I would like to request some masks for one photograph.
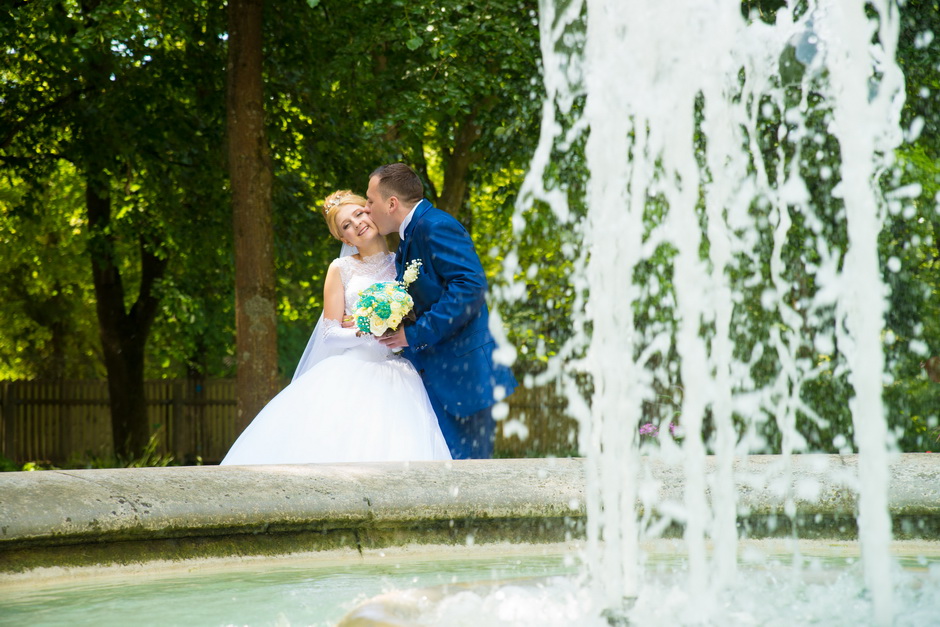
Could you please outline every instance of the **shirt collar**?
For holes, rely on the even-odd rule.
[[[404,240],[407,226],[409,225],[414,215],[415,210],[421,201],[419,201],[409,212],[405,217],[402,222],[399,228],[399,233],[400,239]]]

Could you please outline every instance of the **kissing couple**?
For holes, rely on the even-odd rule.
[[[489,330],[489,317],[485,299],[488,287],[484,271],[469,234],[456,219],[425,200],[422,182],[409,165],[394,163],[379,167],[369,177],[366,199],[347,190],[336,191],[325,199],[321,212],[332,235],[343,243],[342,255],[331,263],[325,278],[323,314],[310,339],[291,382],[250,422],[221,462],[225,465],[438,460],[492,457],[495,430],[491,406],[511,394],[517,383],[508,367],[493,361],[495,341]],[[417,268],[417,276],[409,276],[407,291],[413,301],[413,319],[379,336],[359,330],[354,317],[362,291],[377,283],[403,281],[407,268]],[[397,231],[401,241],[397,253],[390,253],[385,236]]]

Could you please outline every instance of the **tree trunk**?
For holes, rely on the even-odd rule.
[[[480,135],[480,127],[475,123],[476,112],[473,112],[461,121],[454,134],[454,148],[444,157],[444,179],[438,206],[463,222],[465,227],[470,228],[469,217],[463,214],[462,209],[464,205],[468,189],[468,174],[470,166],[478,158],[478,154],[472,150],[474,143]]]
[[[165,272],[167,261],[153,254],[141,239],[141,283],[138,297],[128,313],[125,309],[123,283],[116,262],[113,236],[110,223],[111,203],[106,184],[101,183],[98,172],[86,173],[86,202],[89,224],[92,273],[95,288],[97,314],[109,389],[113,444],[116,454],[128,460],[140,456],[155,428],[148,422],[144,389],[144,365],[146,341],[160,301],[152,294],[154,284]]]
[[[115,247],[115,235],[111,220],[110,172],[119,169],[112,147],[120,142],[111,135],[108,125],[101,122],[100,103],[93,102],[80,126],[79,148],[86,187],[85,195],[89,235],[89,248],[99,330],[108,380],[114,452],[127,460],[139,457],[145,448],[154,429],[147,417],[144,389],[144,365],[146,341],[160,303],[153,293],[154,284],[165,274],[167,260],[153,253],[159,247],[140,238],[140,284],[138,296],[130,310],[126,310],[124,289]],[[84,76],[87,98],[93,99],[103,96],[110,89],[112,73],[110,43],[99,40],[89,51],[89,62]],[[81,4],[87,26],[95,26],[95,11],[100,3],[96,0],[87,0]]]
[[[272,213],[272,166],[264,127],[262,54],[262,24],[263,2],[259,0],[230,0],[227,81],[227,120],[229,171],[232,193],[235,265],[237,379],[237,431],[241,431],[277,392],[277,360],[275,282]]]

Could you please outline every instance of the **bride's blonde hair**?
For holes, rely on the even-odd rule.
[[[339,240],[343,240],[339,233],[339,228],[336,222],[337,210],[340,206],[348,204],[354,204],[365,207],[367,203],[366,199],[348,190],[338,190],[329,195],[324,201],[321,210],[322,214],[333,237]]]

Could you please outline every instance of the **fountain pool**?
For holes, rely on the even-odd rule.
[[[580,578],[583,545],[572,543],[538,545],[512,544],[394,548],[364,551],[333,551],[268,558],[208,559],[84,569],[80,573],[51,570],[0,584],[0,625],[125,625],[130,615],[136,624],[185,625],[293,625],[345,627],[371,625],[603,625]],[[723,610],[712,619],[722,624],[791,625],[795,621],[840,626],[868,624],[871,603],[861,592],[864,586],[858,543],[847,541],[794,541],[773,539],[742,541],[740,569],[745,576],[719,599]],[[900,627],[930,625],[940,610],[940,542],[900,541],[892,546],[897,558],[898,601],[904,609],[895,624]],[[644,564],[649,576],[649,602],[634,609],[638,625],[677,624],[687,609],[689,598],[682,582],[688,577],[686,549],[681,540],[660,540],[641,543]],[[794,565],[794,548],[798,548],[800,566]]]
[[[641,542],[640,553],[645,573],[643,597],[631,610],[630,625],[708,624],[721,625],[771,625],[820,624],[850,627],[871,623],[871,600],[867,598],[857,543],[822,541],[789,542],[772,540],[741,542],[740,578],[714,600],[717,607],[708,617],[695,603],[687,586],[688,570],[687,548],[682,541]],[[583,578],[575,576],[557,576],[532,580],[477,582],[470,586],[451,585],[388,592],[367,602],[346,615],[338,627],[373,625],[425,625],[588,626],[605,627],[611,623],[594,600]],[[893,550],[918,557],[898,557],[895,569],[899,604],[903,608],[894,625],[918,626],[933,624],[940,608],[940,556],[937,543],[896,543]],[[794,551],[799,555],[799,566],[794,561]]]
[[[268,558],[208,559],[83,569],[66,573],[53,569],[0,584],[0,625],[126,625],[131,615],[135,624],[174,625],[335,625],[348,611],[368,597],[392,591],[472,581],[570,574],[576,570],[576,551],[570,546],[505,544],[474,548],[448,547],[433,551],[419,547],[371,550],[361,554],[353,550],[333,551]]]
[[[334,624],[347,614],[359,619],[405,612],[411,624],[468,624],[483,615],[493,623],[583,625],[599,621],[600,609],[585,580],[585,462],[576,458],[452,462],[53,471],[0,473],[0,624],[109,624],[133,616],[155,616],[153,624]],[[738,579],[721,591],[715,617],[751,617],[761,625],[770,614],[799,607],[800,613],[834,625],[831,608],[846,606],[842,616],[853,621],[871,608],[859,571],[862,562],[854,516],[857,509],[856,456],[800,456],[787,463],[781,456],[753,456],[734,465],[739,501]],[[891,464],[890,508],[897,538],[890,544],[900,618],[940,612],[937,565],[940,560],[940,455],[904,455]],[[695,608],[687,586],[690,564],[682,529],[670,526],[640,541],[638,560],[646,573],[644,602],[633,609],[654,624]],[[646,459],[643,491],[656,494],[654,511],[636,510],[651,520],[670,521],[683,496],[682,467]],[[792,491],[805,518],[787,516],[787,494]],[[718,465],[709,460],[705,474],[713,476]],[[706,553],[712,557],[718,548],[708,543]]]

